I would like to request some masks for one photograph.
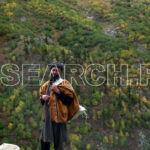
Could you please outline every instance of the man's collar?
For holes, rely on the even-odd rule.
[[[50,79],[50,83],[51,81],[52,83],[58,80],[59,80],[59,78],[55,80],[54,79]]]
[[[62,79],[61,77],[52,83],[55,85],[57,85],[61,83],[64,79]]]

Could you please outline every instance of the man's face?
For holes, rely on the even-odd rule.
[[[55,80],[59,78],[61,74],[61,70],[59,68],[55,67],[53,67],[50,72],[50,76],[52,80],[53,78]]]

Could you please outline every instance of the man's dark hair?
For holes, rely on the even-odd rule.
[[[64,70],[64,66],[63,63],[58,62],[54,62],[49,65],[49,70],[50,70],[54,67],[56,67],[60,69],[62,72]]]

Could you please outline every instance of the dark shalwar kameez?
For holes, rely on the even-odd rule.
[[[40,140],[40,150],[49,150],[50,148],[50,144],[53,140],[54,144],[54,146],[55,150],[64,150],[63,142],[69,143],[69,137],[68,135],[66,123],[58,123],[51,121],[51,115],[50,117],[49,107],[50,107],[48,103],[46,101],[46,106],[45,121],[43,122],[43,126],[41,132],[39,140]],[[70,105],[72,102],[74,100],[63,93],[61,91],[60,93],[56,93],[59,99],[66,105]],[[47,94],[49,95],[51,91],[52,82],[50,82],[50,84],[48,86],[48,92]],[[43,106],[45,102],[42,98],[41,101],[41,102]]]

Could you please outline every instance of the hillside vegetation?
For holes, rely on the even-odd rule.
[[[144,73],[143,82],[146,83],[146,78],[150,78],[150,74],[145,70],[150,68],[148,65],[150,61],[150,0],[12,0],[0,0],[0,63],[1,67],[0,78],[0,144],[5,142],[17,144],[23,150],[39,150],[39,137],[42,126],[41,116],[42,112],[42,106],[39,99],[39,91],[40,85],[32,86],[22,85],[23,74],[28,84],[26,70],[22,70],[22,64],[40,64],[40,80],[44,76],[44,81],[48,81],[48,71],[45,76],[46,65],[54,61],[59,61],[65,64],[80,64],[85,68],[91,64],[100,64],[104,66],[101,70],[105,69],[101,75],[107,79],[107,64],[115,64],[119,72],[121,64],[128,65],[129,79],[140,78],[140,64],[144,64],[142,68]],[[132,85],[125,86],[121,86],[118,79],[115,85],[110,85],[105,81],[101,86],[97,86],[100,81],[92,81],[90,75],[92,67],[87,70],[86,80],[94,86],[88,85],[84,78],[86,85],[78,86],[73,81],[73,86],[80,102],[88,111],[88,120],[80,117],[76,120],[69,122],[67,125],[70,135],[71,143],[74,150],[150,150],[150,90],[149,86],[142,86],[134,80]],[[7,69],[14,69],[20,75],[19,80],[15,74],[11,75],[16,80],[12,82],[5,79],[5,74],[10,75]],[[113,66],[108,74],[111,78],[121,75],[120,73],[114,73]],[[13,84],[20,80],[16,86],[7,86],[3,83]],[[93,71],[92,78],[96,80],[98,73]],[[76,77],[83,72],[80,70],[75,75]],[[124,71],[122,76],[124,80],[126,71]],[[38,84],[35,80],[31,84]],[[69,71],[67,75],[72,75]],[[4,67],[5,63],[9,65]],[[51,150],[54,149],[52,144]],[[13,64],[17,64],[18,68]]]

